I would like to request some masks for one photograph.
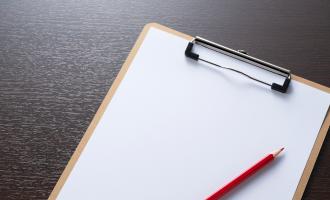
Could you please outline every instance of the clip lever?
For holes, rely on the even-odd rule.
[[[218,67],[236,72],[249,78],[260,83],[270,86],[274,90],[284,93],[286,93],[290,83],[291,79],[291,75],[290,70],[288,70],[272,64],[248,55],[246,52],[241,50],[237,51],[215,43],[200,37],[195,37],[193,41],[189,42],[187,46],[185,51],[185,55],[190,58],[197,61],[199,60]],[[227,67],[222,66],[212,62],[200,58],[199,54],[193,52],[193,48],[194,44],[198,44],[208,49],[223,53],[230,56],[251,64],[268,71],[285,77],[285,81],[282,85],[275,83],[268,83],[259,79],[253,77],[245,73],[235,69]]]

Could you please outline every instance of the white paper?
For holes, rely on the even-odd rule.
[[[271,151],[285,147],[283,154],[266,168],[227,195],[226,200],[287,200],[292,199],[312,148],[329,106],[330,100],[329,94],[292,80],[288,94],[282,94],[242,76],[225,70],[219,70],[185,57],[184,52],[188,41],[172,34],[151,27],[144,41],[84,150],[58,196],[60,200],[84,199],[135,200],[199,200],[204,199]],[[216,54],[195,48],[223,65],[243,66],[248,64],[223,55]],[[255,70],[251,66],[246,66],[247,69]],[[273,78],[265,76],[268,80]]]

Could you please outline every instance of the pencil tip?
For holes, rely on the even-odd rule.
[[[282,147],[282,148],[272,153],[274,157],[277,157],[284,149],[284,147]]]

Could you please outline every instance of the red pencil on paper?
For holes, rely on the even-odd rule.
[[[281,149],[269,154],[247,170],[230,182],[221,188],[213,194],[207,198],[205,199],[208,200],[217,200],[224,196],[225,194],[235,187],[241,183],[249,177],[261,169],[276,158],[283,150],[285,148],[281,148]]]

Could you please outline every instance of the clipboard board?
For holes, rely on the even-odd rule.
[[[111,87],[100,106],[98,110],[84,135],[71,158],[68,163],[49,197],[49,200],[56,199],[66,181],[87,144],[106,109],[106,108],[112,99],[116,91],[124,77],[146,36],[146,35],[150,28],[158,29],[188,40],[190,41],[194,40],[194,37],[185,34],[155,23],[150,23],[145,26],[142,32],[138,38],[133,48],[122,67]],[[306,165],[304,169],[298,185],[295,191],[293,199],[297,200],[302,198],[304,191],[318,155],[330,125],[330,116],[328,112],[322,124],[322,126],[318,134],[309,157]],[[330,93],[330,88],[321,85],[297,76],[291,75],[292,80],[294,80],[318,89],[328,93]]]

